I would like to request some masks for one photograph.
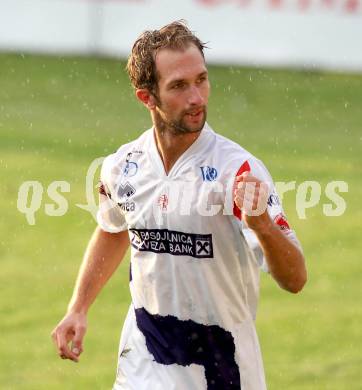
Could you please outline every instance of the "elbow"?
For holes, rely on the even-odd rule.
[[[307,281],[307,275],[306,271],[299,273],[298,277],[293,280],[285,286],[284,285],[285,290],[286,290],[291,293],[296,294],[302,291]]]
[[[296,294],[300,292],[301,292],[304,287],[305,283],[306,285],[306,280],[303,280],[303,281],[296,283],[295,282],[292,286],[288,286],[287,290],[291,293]]]
[[[291,293],[296,294],[302,291],[307,282],[307,271],[303,254],[300,251],[300,256],[299,261],[295,264],[297,264],[292,272],[290,276],[289,283],[287,283],[286,290],[290,292]]]

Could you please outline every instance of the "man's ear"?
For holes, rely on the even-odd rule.
[[[135,93],[138,100],[142,103],[150,110],[152,110],[156,108],[156,104],[157,102],[155,97],[153,94],[152,95],[148,89],[137,89]]]

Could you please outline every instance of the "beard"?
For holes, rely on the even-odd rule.
[[[180,135],[185,134],[196,133],[200,132],[203,128],[205,124],[207,115],[207,110],[206,106],[200,107],[188,110],[180,114],[178,118],[170,118],[158,105],[155,115],[155,126],[163,132],[167,131],[175,135]],[[193,125],[187,123],[187,117],[193,112],[198,112],[201,111],[199,115],[202,116],[198,123]]]

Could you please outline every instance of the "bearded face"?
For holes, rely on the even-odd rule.
[[[155,125],[162,131],[169,131],[175,134],[181,134],[192,133],[201,131],[205,123],[207,115],[207,105],[210,88],[207,71],[204,59],[197,47],[193,45],[191,45],[183,50],[175,50],[163,49],[157,54],[156,61],[157,72],[159,76],[158,87],[158,92],[156,98],[157,104],[154,114]]]
[[[194,107],[177,114],[171,110],[165,110],[162,105],[157,107],[155,114],[155,123],[157,127],[161,130],[165,131],[169,131],[176,135],[178,134],[195,133],[201,131],[206,121],[207,115],[207,106]]]

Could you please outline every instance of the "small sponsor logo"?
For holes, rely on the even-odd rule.
[[[128,182],[127,181],[124,185],[120,184],[118,189],[117,193],[120,198],[124,198],[127,199],[134,195],[136,192],[135,188]]]
[[[131,350],[130,348],[127,348],[123,349],[123,350],[120,355],[120,357],[126,357],[126,356]]]
[[[130,161],[130,160],[132,156],[132,155],[136,154],[134,155],[139,155],[143,154],[143,151],[141,150],[132,150],[132,151],[128,153],[126,157],[126,161]]]
[[[128,229],[132,236],[131,237],[131,245],[136,249],[140,251],[159,253],[168,253],[177,256],[188,256],[196,258],[213,258],[213,249],[212,234],[201,234],[187,233],[165,229]]]
[[[163,211],[167,211],[168,204],[169,200],[167,194],[162,194],[158,199],[158,204],[161,210]]]
[[[202,166],[204,167],[200,167],[202,173],[203,181],[215,181],[218,175],[216,168],[208,166]]]
[[[123,169],[123,175],[126,177],[131,177],[136,175],[138,170],[138,164],[135,162],[129,161],[125,163],[125,165]]]
[[[138,165],[136,162],[132,161],[131,160],[132,156],[135,155],[139,155],[143,153],[143,151],[138,150],[134,150],[130,152],[129,152],[126,157],[125,164],[123,168],[123,175],[126,177],[131,177],[136,175],[138,170]]]
[[[126,212],[135,211],[135,203],[133,202],[125,202],[123,203],[118,203],[118,204],[120,207],[122,211]]]
[[[268,199],[267,202],[267,203],[270,207],[274,205],[275,206],[281,205],[280,204],[280,200],[277,194],[271,194]]]
[[[200,239],[196,241],[196,251],[197,255],[204,255],[208,256],[211,254],[212,250],[212,248],[210,244],[210,240],[208,238],[206,239]]]

